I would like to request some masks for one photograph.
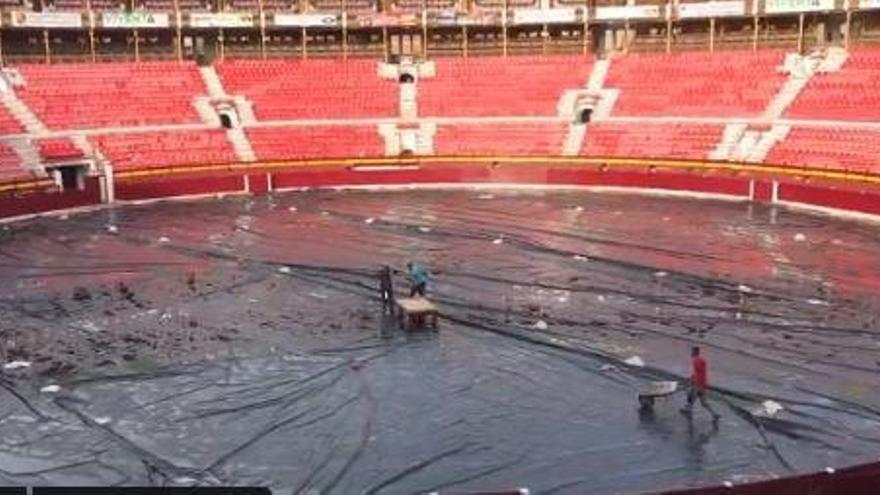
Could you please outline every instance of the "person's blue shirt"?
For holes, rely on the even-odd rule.
[[[414,263],[410,270],[410,279],[415,286],[425,284],[429,281],[430,274],[427,269],[418,264]]]

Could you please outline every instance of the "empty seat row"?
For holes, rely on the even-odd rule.
[[[776,144],[765,159],[768,163],[798,166],[808,166],[848,170],[852,171],[880,173],[880,130],[860,130],[841,128],[813,127],[794,127],[783,141]]]
[[[4,143],[0,143],[0,183],[29,179],[34,177],[33,174],[24,168],[20,158],[11,147]]]
[[[815,74],[785,113],[787,117],[795,118],[868,121],[880,121],[880,52],[874,49],[854,49],[839,72]]]
[[[44,139],[39,139],[34,142],[40,157],[43,162],[55,162],[79,159],[83,158],[83,152],[68,138],[48,138]]]
[[[706,159],[709,153],[720,141],[724,127],[720,125],[670,123],[599,123],[589,125],[581,152],[582,156],[609,157],[657,158],[686,159]]]
[[[267,160],[323,158],[334,157],[376,157],[384,155],[384,143],[375,125],[354,125],[344,126],[334,125],[332,126],[311,126],[251,128],[247,130],[247,136],[258,159]]]
[[[484,124],[443,124],[438,126],[435,138],[435,152],[440,155],[527,155],[536,156],[557,155],[561,153],[568,126],[563,123],[488,123]]]
[[[191,164],[228,163],[236,161],[236,156],[227,138],[225,130],[211,130],[193,131],[167,131],[100,135],[90,137],[91,143],[98,148],[117,170],[139,169]]]

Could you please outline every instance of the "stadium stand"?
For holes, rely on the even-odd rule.
[[[765,161],[769,163],[799,166],[816,166],[855,171],[880,173],[880,131],[856,130],[836,128],[797,127],[791,129],[786,139],[776,145],[770,152]]]
[[[8,110],[4,105],[0,105],[0,134],[4,135],[24,133],[24,128],[20,123]]]
[[[457,1],[453,0],[396,0],[393,5],[394,9],[398,11],[416,13],[420,12],[424,9],[430,11],[446,10],[455,9]]]
[[[459,124],[438,126],[435,138],[435,152],[441,155],[484,155],[494,153],[516,155],[559,155],[567,128],[567,124],[557,123],[518,124],[492,123],[490,124]]]
[[[558,55],[554,56],[486,57],[463,59],[436,59],[436,77],[419,80],[419,102],[421,114],[431,116],[447,116],[554,115],[559,100],[565,90],[585,87],[591,71],[592,59],[587,57]]]
[[[344,0],[345,11],[350,12],[376,12],[376,1],[367,0]],[[313,8],[319,11],[343,11],[343,0],[310,0],[310,3]]]
[[[271,160],[291,158],[352,157],[383,156],[385,148],[382,140],[375,125],[364,125],[362,126],[316,126],[251,128],[247,130],[247,136],[258,159]]]
[[[787,111],[786,116],[791,118],[832,119],[860,121],[873,121],[880,120],[880,50],[860,48],[852,51],[841,71],[815,75]]]
[[[585,156],[612,157],[657,157],[683,159],[705,159],[710,151],[719,143],[724,126],[701,124],[661,123],[602,123],[589,125],[585,142],[581,154]]]
[[[195,64],[171,62],[143,62],[135,63],[67,64],[45,65],[23,65],[18,67],[26,82],[25,87],[17,89],[17,93],[50,129],[67,129],[136,126],[156,124],[191,123],[199,122],[199,117],[192,103],[193,97],[206,91]]]
[[[218,64],[217,69],[227,91],[232,94],[243,94],[253,102],[254,112],[257,118],[267,120],[387,117],[396,116],[398,109],[398,97],[395,81],[380,79],[377,74],[377,62],[370,60],[343,61],[339,60],[236,60]]]
[[[477,7],[489,9],[503,9],[505,5],[504,0],[476,0],[475,4]],[[536,0],[507,0],[507,6],[511,8],[521,8],[538,7],[539,2]],[[582,1],[579,5],[583,5]]]
[[[23,168],[20,158],[13,149],[4,143],[0,142],[0,182],[5,182],[33,178],[29,172]]]
[[[81,150],[75,146],[73,142],[67,138],[48,138],[34,141],[40,157],[43,162],[53,162],[69,160],[74,160],[83,158],[83,154]]]
[[[203,163],[226,163],[236,161],[236,156],[223,130],[179,131],[165,131],[119,134],[108,134],[89,138],[93,145],[97,146],[110,161],[117,170]]]
[[[673,55],[635,54],[613,59],[605,84],[605,88],[616,88],[621,91],[613,112],[617,115],[638,116],[661,116],[747,117],[760,115],[788,77],[777,70],[784,60],[785,51],[780,50],[730,51],[721,55],[699,52],[686,52]]]

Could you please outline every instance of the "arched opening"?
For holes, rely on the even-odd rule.
[[[586,124],[590,122],[593,109],[591,108],[583,108],[578,111],[577,118],[577,123]]]
[[[414,83],[415,79],[413,75],[405,72],[399,75],[399,83],[401,84],[405,84]]]
[[[231,129],[233,128],[233,124],[231,116],[227,113],[222,111],[219,115],[221,126],[227,129]]]
[[[56,178],[56,183],[61,187],[63,191],[75,191],[84,189],[85,177],[87,173],[87,165],[81,164],[72,164],[54,167],[52,170]]]

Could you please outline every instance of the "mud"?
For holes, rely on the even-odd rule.
[[[880,233],[876,225],[737,203],[603,194],[426,191],[401,193],[329,192],[148,205],[9,224],[0,229],[0,358],[31,364],[3,371],[0,410],[0,484],[70,484],[267,485],[282,493],[415,493],[440,489],[471,490],[528,486],[536,493],[621,493],[759,479],[876,460],[880,445],[880,343],[877,333]],[[404,333],[380,313],[375,272],[385,262],[400,269],[412,258],[426,263],[435,274],[428,293],[443,308],[439,333]],[[681,379],[688,373],[688,348],[702,344],[710,362],[714,404],[723,417],[716,426],[698,406],[692,422],[678,414],[682,394],[658,402],[653,414],[638,413],[635,391],[649,380]],[[784,408],[771,416],[761,404],[770,399]],[[645,366],[625,364],[637,355]]]

